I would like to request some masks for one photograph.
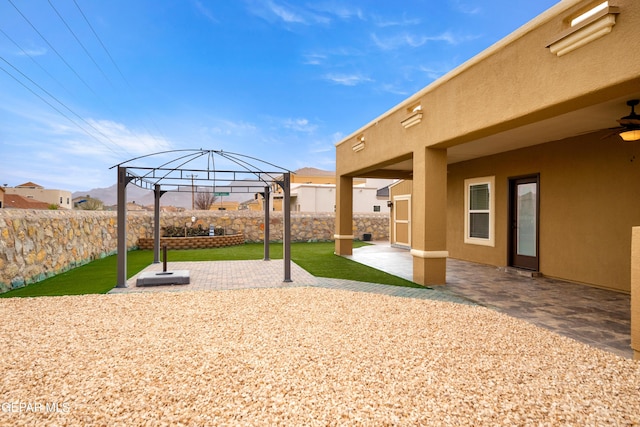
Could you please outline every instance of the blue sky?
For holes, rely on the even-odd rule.
[[[237,0],[0,0],[0,185],[14,186],[30,180],[49,188],[77,191],[109,186],[116,182],[116,173],[108,167],[133,157],[164,150],[198,148],[221,150],[254,156],[292,170],[307,166],[330,170],[335,169],[335,143],[554,5],[556,0],[327,1]]]

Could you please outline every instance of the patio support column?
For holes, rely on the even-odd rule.
[[[631,346],[633,350],[633,358],[636,360],[640,360],[640,227],[633,227],[632,232],[631,268]]]
[[[354,234],[353,236],[353,178],[349,176],[340,176],[337,181],[336,188],[336,202],[335,225],[336,234],[334,235],[335,243],[335,253],[338,255],[352,255]]]
[[[165,192],[161,190],[161,184],[154,184],[154,227],[153,231],[154,237],[154,259],[153,263],[156,264],[160,262],[160,238],[161,240],[160,231],[160,199]]]
[[[270,205],[269,201],[270,195],[270,187],[265,185],[263,196],[263,207],[265,212],[264,221],[264,260],[266,261],[270,260],[270,249],[269,245],[270,241]]]
[[[127,171],[126,167],[118,166],[117,189],[117,279],[116,288],[127,288],[127,211],[126,187],[129,182],[129,178],[127,175]]]
[[[448,255],[446,248],[447,177],[447,154],[446,149],[423,148],[414,152],[413,163],[413,187],[411,225],[412,230],[411,251],[413,258],[413,282],[424,285],[442,285],[446,283],[446,259]]]

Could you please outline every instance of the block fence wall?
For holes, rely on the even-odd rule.
[[[37,282],[93,260],[115,253],[117,248],[117,212],[61,210],[49,211],[0,209],[0,293],[18,287]],[[186,211],[179,213],[161,213],[160,227],[172,226],[183,227],[192,224],[192,217],[197,217],[194,226],[200,225],[208,229],[209,225],[221,226],[228,230],[242,232],[246,242],[264,241],[264,213],[248,211]],[[292,241],[331,241],[335,232],[335,213],[303,213],[291,212]],[[356,239],[362,239],[365,233],[371,233],[373,240],[387,240],[389,233],[389,218],[387,214],[354,214],[353,233]],[[139,238],[153,238],[153,212],[127,212],[127,246],[131,249],[137,248]],[[282,240],[282,212],[270,212],[270,241]]]

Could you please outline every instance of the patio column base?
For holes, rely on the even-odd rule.
[[[335,253],[342,256],[345,255],[352,255],[353,247],[353,243],[354,235],[334,235],[335,243]]]
[[[427,286],[428,285],[446,285],[446,259],[448,256],[448,251],[424,251],[412,249],[411,254],[413,257],[413,281],[416,283]]]

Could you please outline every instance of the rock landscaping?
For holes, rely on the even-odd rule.
[[[175,292],[142,294],[96,295],[0,300],[3,318],[21,320],[0,322],[1,425],[259,425],[517,425],[546,426],[569,425],[638,425],[640,421],[640,362],[621,358],[482,307],[316,288],[283,288],[209,292]]]

